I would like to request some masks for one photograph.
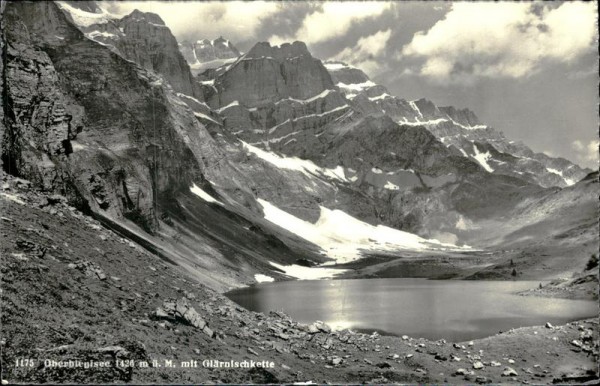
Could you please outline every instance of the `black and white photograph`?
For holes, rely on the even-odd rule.
[[[591,384],[599,383],[599,104],[598,3],[587,1],[33,1],[1,0],[0,219],[0,384],[242,384],[411,384]]]

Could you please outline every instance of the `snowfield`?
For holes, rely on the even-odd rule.
[[[60,1],[56,3],[64,10],[68,12],[71,16],[75,24],[81,27],[88,27],[93,24],[101,24],[106,23],[110,20],[120,18],[121,16],[112,14],[108,12],[101,8],[102,13],[97,13],[87,12],[74,7],[67,3],[68,2]]]
[[[362,258],[362,251],[385,251],[406,250],[419,251],[447,249],[459,250],[470,249],[470,247],[458,247],[452,244],[442,243],[436,240],[429,240],[410,233],[380,225],[374,226],[361,221],[339,210],[332,210],[320,206],[321,211],[319,220],[314,224],[296,217],[278,208],[267,201],[258,198],[259,203],[263,209],[265,219],[322,248],[325,255],[335,260],[336,263],[346,263]],[[315,269],[302,267],[308,269]]]

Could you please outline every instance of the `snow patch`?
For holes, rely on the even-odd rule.
[[[348,270],[340,269],[325,268],[313,267],[308,267],[297,265],[281,265],[276,263],[270,262],[270,264],[279,269],[285,272],[285,274],[289,276],[294,277],[300,280],[313,280],[326,279],[331,278],[339,274],[346,272]]]
[[[255,280],[259,283],[268,282],[274,282],[275,280],[275,279],[269,276],[261,274],[255,274],[254,276]]]
[[[377,168],[372,168],[371,171],[376,174],[381,174],[384,172],[381,169]]]
[[[190,191],[205,201],[209,202],[210,203],[216,203],[222,205],[223,205],[223,203],[217,200],[209,194],[200,188],[195,184],[193,184],[193,185],[190,189]]]
[[[117,35],[107,32],[95,31],[94,31],[84,34],[89,38],[93,40],[97,37],[100,36],[107,38],[113,39],[118,38]]]
[[[380,95],[375,97],[369,97],[368,99],[372,101],[383,100],[381,99],[389,98],[393,98],[393,96],[387,93],[384,93]]]
[[[209,116],[205,114],[197,112],[194,112],[194,115],[199,118],[208,120],[213,122],[218,125],[222,125],[221,124]]]
[[[399,186],[398,186],[394,184],[389,181],[388,180],[384,187],[385,189],[392,190],[399,190]]]
[[[334,169],[323,168],[318,166],[311,161],[302,159],[295,157],[286,157],[280,156],[274,153],[265,151],[242,141],[244,149],[267,162],[281,169],[294,170],[302,173],[310,177],[323,177],[323,176],[341,181],[346,181],[343,167],[339,166]]]
[[[340,82],[335,85],[339,87],[346,90],[359,91],[359,92],[364,90],[368,88],[378,85],[370,80],[365,81],[367,82],[351,84],[347,84]]]
[[[475,154],[473,158],[477,160],[482,167],[487,171],[491,173],[495,170],[494,169],[490,167],[490,166],[487,161],[491,159],[491,155],[490,155],[489,151],[484,153],[480,153],[479,150],[475,144],[473,146]]]
[[[336,90],[327,89],[322,92],[312,97],[305,99],[285,98],[275,102],[276,105],[284,101],[291,101],[303,104],[309,103],[319,99],[321,99],[325,97]]]
[[[422,121],[409,122],[405,117],[404,120],[398,120],[397,123],[404,125],[415,126],[430,125],[434,125],[438,124],[442,122],[448,122],[448,120],[443,118],[439,118],[434,120]]]
[[[564,176],[562,171],[556,169],[550,168],[546,168],[547,171],[554,174],[559,175],[565,182],[568,186],[570,186],[576,183],[577,181],[566,177]]]
[[[410,101],[409,104],[413,110],[415,110],[421,119],[422,117],[423,119],[423,115],[418,107],[414,101]]]
[[[238,101],[236,100],[227,105],[216,110],[219,114],[220,113],[225,110],[235,106],[239,106],[240,105]]]
[[[343,69],[347,68],[351,68],[350,67],[342,63],[334,62],[325,62],[327,63],[323,63],[324,67],[329,71],[334,71]]]
[[[202,102],[195,98],[191,96],[181,93],[176,93],[176,94],[178,97],[188,99],[193,101],[208,108],[210,107],[204,102]]]

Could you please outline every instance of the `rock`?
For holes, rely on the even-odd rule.
[[[125,353],[129,352],[126,349],[120,346],[106,346],[108,347],[99,348],[95,351],[102,352],[118,353],[120,352]]]
[[[404,357],[408,359],[413,357],[415,355],[411,354],[408,354]]]
[[[330,360],[330,364],[334,366],[340,365],[343,361],[343,359],[339,357],[334,357]]]
[[[250,347],[249,348],[248,346],[247,351],[250,353],[256,356],[259,356],[258,352],[257,352],[253,349]]]
[[[193,350],[196,355],[200,355],[201,353],[200,349],[197,349],[197,348]]]
[[[382,369],[385,368],[389,368],[393,367],[387,362],[379,362],[381,363],[377,363],[375,366]]]
[[[330,333],[331,331],[331,327],[324,323],[319,323],[318,325],[317,323],[317,328],[321,331],[325,333]]]
[[[400,356],[397,354],[391,354],[387,356],[389,357],[387,358],[394,360],[398,359]]]
[[[469,341],[468,344],[468,346],[473,346],[474,344],[474,342],[473,341]]]
[[[502,371],[502,376],[517,376],[518,374],[513,368],[509,367],[505,367],[503,373]]]
[[[284,333],[280,333],[277,335],[275,335],[281,339],[285,340],[289,340],[290,339],[289,335],[288,335]]]
[[[406,335],[402,335],[402,340],[407,340],[410,338]]]
[[[478,376],[475,378],[475,382],[478,383],[483,384],[487,383],[491,383],[491,380],[484,376]]]
[[[582,347],[582,342],[581,342],[577,340],[570,341],[571,345],[578,347]]]
[[[474,369],[483,369],[484,367],[483,363],[479,361],[476,362],[472,364],[474,365],[472,365]]]
[[[467,370],[463,368],[460,368],[455,371],[455,374],[460,375],[464,375],[468,373],[468,371]]]
[[[214,338],[214,331],[207,326],[206,325],[202,331],[207,335],[212,338],[213,336]]]
[[[496,361],[491,361],[490,364],[490,366],[494,367],[498,367],[501,366],[501,363]]]
[[[551,323],[547,322],[545,325],[545,327],[549,329],[553,329],[554,327]]]
[[[292,369],[288,366],[284,364],[281,364],[281,367],[285,370],[289,370]]]
[[[516,362],[512,359],[508,359],[508,363],[510,364],[514,364]]]
[[[437,360],[443,361],[447,361],[448,359],[445,355],[438,353],[437,353],[434,358]]]
[[[181,320],[201,330],[207,329],[207,323],[197,312],[194,308],[190,306],[186,298],[182,298],[177,301],[169,300],[164,301],[162,307],[157,308],[154,315],[159,318],[164,318],[172,320]],[[212,336],[212,330],[208,329],[211,331],[210,335]]]
[[[311,334],[315,334],[319,332],[319,329],[316,324],[312,324],[308,326],[308,333]]]

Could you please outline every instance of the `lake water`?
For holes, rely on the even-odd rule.
[[[261,284],[232,291],[226,294],[230,299],[250,310],[267,313],[271,310],[283,311],[296,320],[305,323],[321,320],[338,329],[348,328],[366,331],[378,331],[383,334],[406,335],[436,340],[441,338],[455,342],[480,338],[523,326],[542,325],[546,323],[559,324],[598,315],[598,303],[593,301],[554,299],[518,296],[515,292],[537,287],[540,282],[524,281],[446,281],[405,278],[391,279],[371,279],[308,281],[292,281]]]

